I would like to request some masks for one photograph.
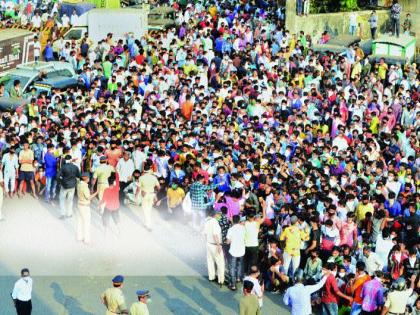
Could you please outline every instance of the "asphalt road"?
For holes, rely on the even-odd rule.
[[[228,315],[238,313],[239,292],[233,293],[226,288],[220,288],[208,282],[206,278],[206,263],[203,236],[192,231],[181,214],[175,215],[155,212],[154,218],[155,226],[151,233],[144,228],[141,210],[135,207],[121,209],[120,235],[112,231],[105,236],[99,214],[93,209],[92,222],[92,242],[89,246],[75,240],[75,223],[73,219],[59,220],[59,209],[27,196],[23,199],[5,199],[3,210],[4,221],[0,222],[0,315],[14,314],[10,293],[21,268],[28,267],[34,278],[33,315],[77,315],[104,314],[105,310],[98,297],[111,283],[110,279],[117,274],[122,274],[127,277],[123,289],[128,305],[136,300],[135,291],[143,287],[152,291],[152,303],[149,307],[151,313],[160,315],[173,314],[187,315],[191,314]],[[282,305],[280,296],[267,294],[264,300],[263,314],[285,314],[289,313]]]

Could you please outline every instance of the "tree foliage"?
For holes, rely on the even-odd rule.
[[[358,5],[357,0],[311,0],[310,5],[311,3],[311,13],[323,13],[342,12],[358,10],[359,9]]]

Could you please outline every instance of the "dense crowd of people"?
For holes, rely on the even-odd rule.
[[[307,315],[319,308],[325,314],[403,314],[407,304],[411,304],[412,314],[420,314],[420,300],[415,297],[420,288],[419,216],[420,212],[419,142],[420,124],[419,74],[416,64],[372,63],[358,46],[350,47],[344,55],[314,52],[312,43],[327,43],[330,37],[326,31],[321,38],[313,38],[303,30],[296,35],[283,28],[284,11],[277,3],[198,1],[194,3],[173,3],[177,13],[177,27],[140,38],[113,39],[112,33],[97,44],[87,38],[58,46],[59,51],[52,51],[52,43],[63,39],[53,37],[39,58],[72,63],[82,83],[82,87],[39,94],[28,100],[27,108],[1,114],[2,175],[5,195],[10,199],[28,192],[49,202],[59,201],[61,220],[76,215],[78,240],[89,243],[91,202],[99,207],[105,229],[112,221],[119,226],[118,210],[126,203],[142,207],[148,229],[154,228],[153,211],[183,212],[190,217],[192,229],[206,234],[209,279],[237,291],[237,283],[245,280],[242,308],[261,309],[265,291],[284,293],[285,301],[295,315]],[[41,11],[18,6],[14,15],[40,28],[42,23],[62,24],[58,3],[50,4],[48,11]],[[0,89],[0,94],[20,98],[21,93]],[[299,305],[293,300],[301,294],[308,296]],[[72,205],[77,193],[77,206]]]

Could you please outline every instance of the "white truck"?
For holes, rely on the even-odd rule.
[[[79,16],[77,25],[72,26],[63,36],[65,42],[79,41],[87,31],[90,40],[95,44],[104,39],[105,39],[108,33],[112,33],[115,40],[124,39],[127,33],[133,33],[135,38],[139,38],[146,34],[148,30],[148,11],[143,9],[131,9],[126,8],[122,9],[93,9],[80,16]],[[56,41],[53,45],[54,51],[58,52],[59,41]]]

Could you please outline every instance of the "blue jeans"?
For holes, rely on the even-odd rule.
[[[353,303],[351,310],[350,315],[359,315],[362,311],[362,305],[357,303]]]
[[[230,285],[232,286],[236,286],[236,281],[238,280],[242,281],[243,273],[243,256],[241,257],[236,257],[230,256]]]
[[[53,199],[55,198],[56,192],[56,188],[57,184],[56,177],[46,177],[46,181],[45,196],[45,200],[48,201],[52,198]]]
[[[302,14],[303,12],[303,0],[297,0],[297,14]]]
[[[322,315],[337,315],[338,313],[338,305],[335,303],[322,303]]]
[[[350,28],[350,35],[354,36],[355,34],[356,36],[356,28],[358,28],[354,25],[351,25]]]
[[[392,31],[393,35],[399,37],[400,33],[400,19],[391,18],[392,27]]]

